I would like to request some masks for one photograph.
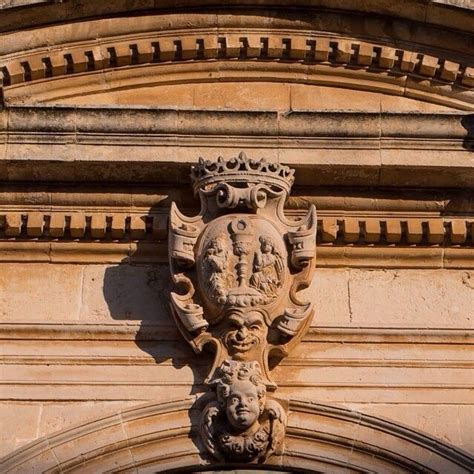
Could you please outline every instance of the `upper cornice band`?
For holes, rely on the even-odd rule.
[[[112,2],[102,2],[95,0],[78,1],[74,0],[1,0],[0,9],[5,11],[0,20],[0,31],[9,31],[16,29],[29,28],[53,23],[120,15],[120,14],[137,15],[163,11],[201,8],[250,6],[264,8],[276,8],[281,7],[288,8],[288,2],[284,0],[260,0],[257,4],[248,0],[228,0],[224,3],[213,0],[116,0]],[[361,2],[357,0],[347,0],[343,2],[336,2],[332,0],[300,0],[291,3],[291,9],[303,8],[310,8],[329,9],[339,11],[351,11],[362,14],[384,15],[452,28],[470,30],[467,17],[474,9],[470,0],[404,0],[396,2],[373,0]],[[16,24],[11,22],[13,18],[17,20]]]

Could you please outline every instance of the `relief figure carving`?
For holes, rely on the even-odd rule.
[[[282,258],[271,238],[264,236],[260,236],[259,240],[260,244],[260,249],[254,254],[253,270],[253,274],[250,279],[250,285],[265,295],[265,303],[277,296],[277,291],[282,287],[281,283],[283,276],[284,267]]]
[[[206,273],[208,277],[208,284],[211,292],[216,298],[218,302],[222,304],[226,302],[228,290],[231,285],[232,278],[228,271],[229,257],[229,252],[227,248],[227,237],[221,233],[211,240],[207,248],[203,262],[206,268]]]

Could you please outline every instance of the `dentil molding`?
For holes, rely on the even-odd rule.
[[[234,34],[217,34],[210,30],[196,34],[168,33],[157,41],[157,34],[130,39],[115,38],[97,45],[97,41],[76,46],[49,48],[43,51],[21,52],[5,58],[0,66],[4,87],[31,81],[120,67],[156,63],[196,60],[229,59],[244,60],[280,60],[305,62],[309,64],[325,64],[334,66],[363,68],[369,73],[391,72],[396,75],[415,75],[421,78],[435,79],[441,83],[470,88],[474,87],[474,69],[441,57],[431,56],[420,52],[345,38],[319,36],[313,32],[307,34],[293,33],[280,34],[269,31],[239,31]]]

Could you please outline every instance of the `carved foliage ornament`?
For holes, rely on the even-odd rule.
[[[172,277],[180,291],[171,293],[171,308],[177,324],[183,335],[197,353],[210,344],[215,352],[214,362],[206,383],[215,397],[204,410],[201,422],[201,436],[208,451],[217,459],[239,462],[260,462],[279,450],[284,436],[285,417],[283,408],[274,400],[267,400],[267,392],[277,389],[270,376],[269,357],[282,358],[301,339],[311,321],[313,310],[311,304],[298,298],[298,291],[308,286],[313,275],[315,263],[317,221],[315,207],[311,207],[303,220],[289,220],[282,211],[294,180],[294,170],[281,164],[250,160],[242,153],[237,157],[226,161],[220,158],[215,162],[201,160],[192,168],[193,192],[201,198],[201,212],[195,217],[183,216],[173,202],[170,213],[169,250]]]

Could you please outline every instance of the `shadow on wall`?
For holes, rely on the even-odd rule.
[[[198,358],[182,337],[175,324],[170,309],[170,292],[173,287],[167,263],[145,263],[153,259],[150,249],[150,241],[145,240],[138,244],[134,253],[130,258],[126,258],[118,265],[108,267],[105,271],[103,285],[103,294],[111,316],[114,320],[133,323],[139,322],[140,326],[135,338],[136,345],[144,352],[152,356],[158,365],[169,360],[176,370],[189,366],[193,372],[194,382],[188,394],[194,394],[202,391],[203,383],[211,364],[211,357],[203,354]],[[157,209],[151,208],[148,213],[153,214]]]
[[[466,129],[467,133],[463,141],[463,147],[467,150],[474,150],[474,114],[470,114],[463,117],[461,121],[462,126]]]

